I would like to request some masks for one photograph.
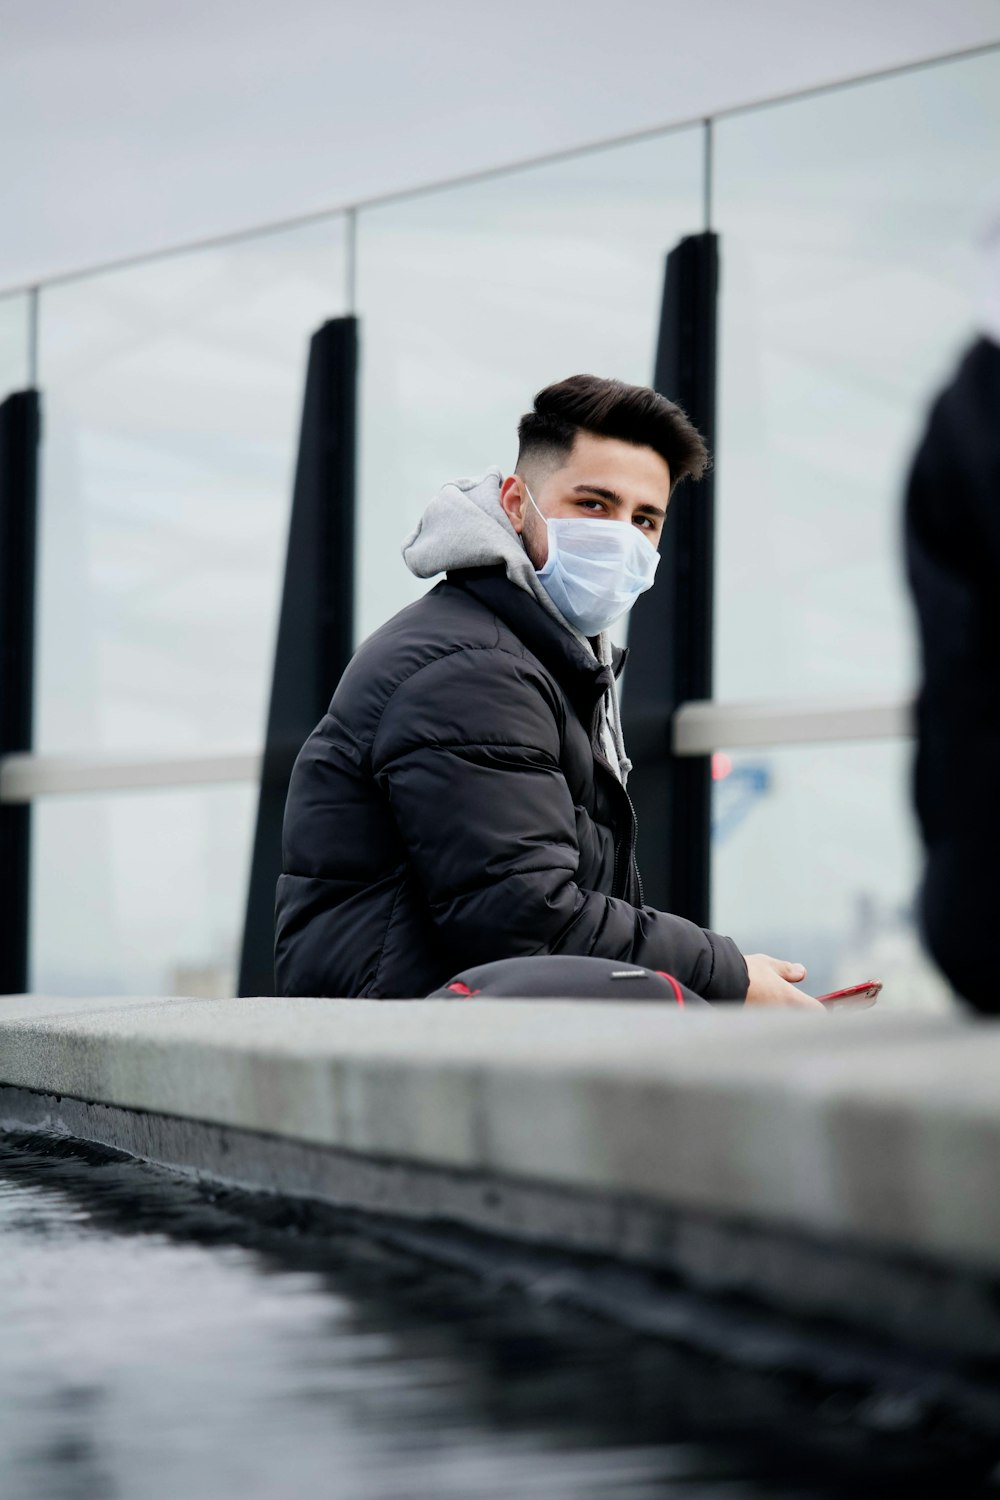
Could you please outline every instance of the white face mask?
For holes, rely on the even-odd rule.
[[[660,556],[650,541],[631,523],[582,517],[550,518],[543,516],[526,483],[528,498],[547,527],[548,555],[545,565],[537,571],[538,579],[563,616],[585,636],[597,635],[630,609],[640,594],[651,588]]]

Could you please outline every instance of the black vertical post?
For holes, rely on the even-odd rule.
[[[683,483],[671,501],[655,588],[639,598],[631,613],[629,629],[630,656],[625,678],[623,717],[627,745],[635,766],[628,784],[638,819],[637,855],[647,903],[709,925],[710,888],[711,757],[676,757],[672,748],[672,716],[681,703],[711,698],[714,547],[714,483],[711,469],[699,484]],[[710,231],[684,238],[667,259],[653,387],[683,408],[715,450],[718,239]]]
[[[269,995],[274,993],[273,950],[275,886],[281,870],[281,832],[289,779],[297,752],[326,709],[353,648],[356,426],[357,320],[347,317],[327,322],[311,340],[273,676],[238,988],[240,995]]]
[[[31,390],[10,395],[0,406],[0,756],[32,750],[38,456],[40,411],[38,392]],[[28,986],[30,805],[0,804],[0,993],[24,993]]]

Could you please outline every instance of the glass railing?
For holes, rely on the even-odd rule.
[[[905,475],[930,399],[975,331],[979,237],[995,206],[1000,138],[1000,54],[926,68],[723,120],[714,131],[715,213],[723,254],[718,437],[715,694],[720,700],[896,699],[911,693],[916,681],[915,638],[902,570],[901,501]],[[911,905],[920,861],[910,807],[910,746],[876,743],[800,747],[736,756],[737,786],[716,782],[717,799],[743,805],[738,822],[719,821],[713,856],[712,920],[743,943],[810,963],[810,981],[821,991],[874,975],[887,981],[882,1004],[935,1005],[943,990],[921,956]],[[748,762],[766,774],[766,790],[745,773]]]
[[[577,370],[650,381],[665,256],[682,235],[712,227],[721,237],[720,380],[717,454],[716,693],[721,700],[905,698],[914,683],[913,639],[900,569],[899,506],[906,463],[929,398],[975,326],[975,253],[1000,145],[1000,49],[460,183],[340,211],[304,227],[248,236],[0,297],[0,394],[36,379],[44,398],[35,746],[41,755],[189,756],[260,748],[267,707],[308,337],[326,319],[350,311],[361,317],[357,627],[359,639],[424,588],[403,567],[399,543],[443,480],[515,461],[517,421],[538,387]],[[719,757],[712,921],[749,948],[775,947],[813,964],[817,983],[880,975],[927,999],[909,908],[919,860],[908,808],[906,739],[858,745],[783,746]],[[32,985],[58,991],[231,991],[243,916],[256,790],[251,784],[38,799],[34,864]]]

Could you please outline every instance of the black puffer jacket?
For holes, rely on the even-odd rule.
[[[337,688],[328,713],[304,745],[293,772],[285,814],[282,875],[277,889],[276,974],[279,993],[286,995],[404,997],[424,996],[467,965],[542,952],[598,956],[670,971],[687,987],[708,998],[742,999],[748,984],[745,964],[733,941],[644,906],[634,860],[635,822],[628,796],[599,749],[600,702],[610,683],[610,673],[498,566],[451,573],[425,597],[393,618],[362,645]]]

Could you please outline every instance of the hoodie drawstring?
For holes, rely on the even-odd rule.
[[[626,753],[616,681],[613,680],[605,696],[604,706],[605,720],[615,752],[615,757],[623,787],[627,782],[628,775],[632,768],[632,763]],[[603,632],[598,638],[598,660],[606,666],[612,666],[612,657],[610,639],[607,632]]]

